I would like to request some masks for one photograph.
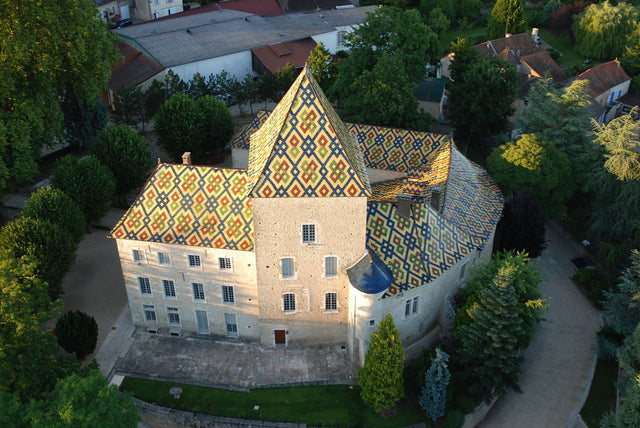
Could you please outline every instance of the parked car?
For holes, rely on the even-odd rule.
[[[112,28],[121,28],[132,25],[132,22],[130,18],[125,18],[123,19],[118,19],[114,21],[114,27]]]

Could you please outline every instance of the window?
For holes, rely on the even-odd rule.
[[[316,236],[315,225],[313,224],[305,224],[303,225],[302,226],[302,242],[305,243],[314,243],[316,240]]]
[[[413,297],[415,298],[406,300],[405,305],[405,317],[409,317],[411,315],[415,315],[418,311],[418,307],[419,297]]]
[[[168,320],[169,324],[175,325],[179,325],[180,324],[180,320],[179,311],[177,307],[167,307]]]
[[[150,295],[152,294],[151,289],[150,282],[149,278],[143,277],[138,277],[138,280],[140,288],[140,293],[143,295]]]
[[[234,314],[229,314],[225,313],[225,319],[227,334],[228,337],[237,337],[238,333],[237,332],[236,315]]]
[[[156,322],[157,320],[156,316],[155,307],[154,305],[145,304],[143,305],[144,317],[146,322]]]
[[[407,317],[410,315],[411,311],[411,299],[407,300],[406,299],[405,306],[405,317]]]
[[[348,31],[342,30],[338,32],[338,43],[339,45],[343,45],[345,41],[345,37]]]
[[[141,264],[145,263],[144,251],[142,250],[134,249],[133,251],[132,249],[133,262],[136,264]]]
[[[419,297],[414,297],[413,300],[412,311],[412,315],[413,315],[417,314],[418,310],[418,307]]]
[[[282,278],[290,278],[294,276],[294,259],[292,258],[283,258],[281,259],[282,269]]]
[[[370,320],[369,321],[369,326],[373,326],[375,325],[375,321],[376,320],[372,319]]]
[[[158,252],[158,263],[161,265],[169,265],[170,263],[170,258],[169,253]]]
[[[194,300],[199,301],[204,301],[205,299],[204,286],[202,283],[192,283],[192,285]]]
[[[165,297],[170,297],[175,298],[176,296],[175,286],[174,281],[170,280],[163,280],[164,292]]]
[[[325,277],[336,277],[337,275],[337,256],[326,256],[325,259]]]
[[[218,258],[219,264],[219,269],[222,270],[228,271],[232,270],[232,267],[231,258],[227,257],[220,257]]]
[[[201,259],[199,255],[188,255],[189,268],[190,267],[200,267],[201,265]]]
[[[226,303],[235,303],[234,289],[233,286],[222,286],[223,302]]]
[[[296,308],[295,303],[295,294],[291,293],[288,293],[283,295],[284,303],[284,311],[286,312],[290,312],[295,311]]]
[[[325,293],[325,309],[328,311],[333,311],[337,310],[337,293]]]

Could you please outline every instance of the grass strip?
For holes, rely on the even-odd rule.
[[[144,379],[125,377],[121,385],[121,389],[144,401],[170,408],[219,416],[267,421],[304,423],[313,426],[388,427],[405,426],[425,421],[424,415],[417,406],[413,405],[406,399],[399,401],[396,415],[384,419],[364,405],[360,399],[359,388],[340,385],[267,388],[252,390],[248,393]],[[169,389],[175,386],[182,388],[183,392],[179,399],[174,399],[169,393]],[[256,404],[260,407],[258,411],[252,410]]]

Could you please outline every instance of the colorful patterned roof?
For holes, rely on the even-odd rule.
[[[300,75],[272,113],[261,127],[252,134],[249,155],[249,179],[252,197],[315,197],[366,196],[370,195],[370,187],[366,170],[361,153],[356,141],[335,111],[313,77],[311,72],[306,66]]]
[[[369,202],[367,217],[367,246],[373,250],[393,272],[394,281],[382,298],[394,295],[405,290],[423,285],[433,280],[474,250],[472,239],[463,231],[447,220],[427,204],[413,204],[411,218],[405,218],[399,215],[396,205],[390,202]]]
[[[249,196],[248,177],[246,170],[224,169],[200,166],[165,164],[159,164],[149,179],[136,200],[109,235],[114,238],[220,248],[248,251],[253,250],[253,222],[252,201]]]
[[[500,218],[504,201],[501,192],[491,177],[483,169],[466,158],[454,146],[451,155],[451,163],[449,171],[443,215],[451,222],[470,235],[475,246],[482,250]]]
[[[430,159],[437,150],[451,141],[449,136],[424,132],[349,123],[344,123],[348,130],[357,138],[363,158],[366,167],[406,172],[412,167],[420,167],[425,165],[425,159]],[[251,144],[250,136],[257,131],[264,124],[271,113],[267,111],[259,111],[252,121],[241,129],[227,146],[231,148],[240,148],[249,150]]]

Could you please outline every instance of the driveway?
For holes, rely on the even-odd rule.
[[[562,234],[561,230],[553,224],[547,224],[548,246],[536,263],[539,271],[543,274],[544,280],[540,287],[541,294],[549,298],[549,306],[544,314],[544,321],[529,347],[523,354],[525,359],[520,380],[522,393],[510,392],[501,397],[479,427],[494,428],[505,427],[573,427],[582,426],[578,415],[586,399],[589,390],[597,356],[596,333],[600,326],[600,315],[569,279],[575,271],[569,260],[582,255],[580,247]]]

